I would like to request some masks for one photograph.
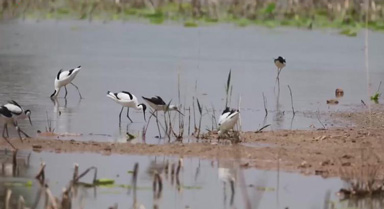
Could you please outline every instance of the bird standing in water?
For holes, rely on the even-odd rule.
[[[72,69],[68,71],[62,71],[62,69],[59,71],[55,79],[54,85],[55,89],[53,93],[50,97],[52,98],[56,98],[57,97],[59,93],[61,88],[64,87],[65,89],[65,94],[64,98],[68,97],[67,96],[67,90],[66,86],[69,84],[72,84],[77,90],[81,100],[82,98],[82,96],[80,92],[78,87],[74,84],[72,82],[81,68],[81,66],[77,66],[79,67]]]
[[[29,137],[25,132],[23,132],[17,124],[17,122],[14,115],[12,115],[12,112],[5,106],[1,106],[0,109],[0,119],[4,124],[2,136],[7,142],[9,144],[10,144],[13,149],[16,149],[12,143],[8,140],[9,135],[8,132],[8,124],[10,124],[14,125],[20,139],[23,143],[23,141],[20,133],[23,133],[26,137],[30,138]]]
[[[146,108],[147,108],[145,104],[141,103],[139,105],[137,98],[132,94],[126,91],[121,91],[117,93],[115,93],[108,91],[107,93],[107,97],[111,98],[113,100],[117,103],[123,106],[122,107],[122,108],[119,115],[119,122],[121,125],[121,115],[124,108],[125,107],[127,107],[127,116],[130,121],[133,122],[132,120],[129,116],[129,108],[133,108],[138,110],[142,110],[143,111],[144,119],[146,122],[145,114]]]
[[[274,59],[274,62],[278,70],[277,79],[278,80],[279,80],[279,76],[281,71],[286,65],[286,60],[282,57],[280,56],[276,59]]]
[[[32,122],[30,117],[31,113],[31,111],[29,110],[24,110],[16,101],[12,100],[10,101],[8,101],[8,103],[4,105],[12,114],[14,118],[14,119],[19,120],[28,118],[31,125],[32,127]]]

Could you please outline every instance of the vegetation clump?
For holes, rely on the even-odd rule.
[[[360,1],[342,0],[306,1],[308,0],[285,1],[271,0],[267,1],[257,0],[233,0],[225,1],[209,0],[205,1],[201,0],[193,0],[189,1],[185,0],[178,1],[170,0],[134,0],[130,1],[126,0],[81,0],[77,1],[71,0],[67,1],[63,0],[42,0],[38,1],[30,0],[3,0],[0,6],[0,15],[2,19],[19,18],[50,19],[61,19],[65,18],[76,19],[101,20],[105,21],[139,19],[146,19],[153,24],[161,24],[168,20],[179,22],[183,23],[185,27],[196,27],[202,24],[210,24],[220,22],[230,22],[242,27],[253,24],[262,25],[272,28],[278,26],[291,26],[311,29],[329,27],[342,29],[340,33],[349,36],[356,36],[358,31],[364,25],[367,17],[368,23],[368,27],[373,30],[384,30],[384,2],[379,0],[373,0],[369,1],[368,10],[366,5]]]

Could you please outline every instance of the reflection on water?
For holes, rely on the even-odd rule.
[[[40,167],[40,162],[46,162],[45,179],[53,195],[62,198],[63,188],[68,188],[73,177],[75,161],[79,164],[79,175],[89,167],[93,166],[97,167],[97,179],[107,178],[115,180],[114,185],[110,186],[87,187],[81,186],[74,187],[71,191],[72,208],[107,208],[116,204],[120,208],[135,206],[149,208],[233,208],[293,208],[297,209],[318,208],[345,208],[349,207],[378,209],[382,207],[383,203],[377,199],[353,200],[339,201],[336,192],[345,185],[342,181],[336,178],[323,179],[317,176],[303,176],[296,174],[282,172],[262,171],[255,169],[241,169],[237,162],[222,160],[216,161],[200,160],[196,158],[186,158],[181,161],[177,158],[161,156],[125,156],[121,155],[105,156],[94,154],[75,154],[33,153],[29,157],[29,152],[19,152],[17,158],[20,166],[24,166],[17,175],[13,177],[2,174],[0,178],[0,197],[4,197],[8,188],[12,191],[11,200],[11,209],[15,208],[20,196],[24,197],[26,206],[30,207],[36,203],[40,209],[45,203],[43,195],[37,204],[41,187],[34,178]],[[92,183],[94,177],[92,171],[80,179],[81,182]],[[4,162],[12,158],[12,154],[2,152],[0,159]],[[137,162],[137,177],[133,179],[135,170]],[[5,198],[0,198],[0,205],[4,204]],[[31,159],[28,166],[27,159]]]
[[[177,75],[180,71],[180,100],[184,107],[190,110],[192,117],[189,121],[193,121],[192,96],[198,98],[204,109],[202,129],[211,129],[211,114],[205,114],[206,107],[216,107],[216,115],[222,111],[225,95],[224,87],[228,70],[232,69],[233,98],[241,96],[242,130],[254,130],[270,123],[272,129],[291,129],[291,113],[290,97],[287,85],[291,86],[294,97],[295,108],[298,112],[292,128],[308,128],[312,124],[319,127],[317,119],[303,117],[305,111],[332,111],[344,109],[345,105],[360,104],[361,99],[367,98],[363,53],[363,37],[350,38],[336,35],[331,31],[306,31],[283,28],[271,30],[257,27],[239,28],[226,25],[220,25],[209,27],[191,28],[169,25],[155,26],[142,24],[113,22],[108,24],[92,23],[77,21],[45,21],[37,23],[32,21],[16,21],[0,24],[0,67],[2,75],[0,79],[0,92],[1,104],[12,98],[32,110],[32,118],[35,122],[33,128],[20,124],[31,134],[46,127],[46,111],[54,121],[55,130],[59,133],[82,133],[85,140],[102,140],[115,141],[125,137],[126,132],[119,130],[117,116],[120,110],[105,97],[106,90],[118,91],[125,90],[136,94],[141,102],[141,95],[158,95],[168,100],[177,101]],[[59,69],[67,70],[79,65],[83,68],[74,81],[80,88],[84,97],[80,102],[75,88],[68,88],[68,99],[58,98],[57,103],[51,103],[49,97],[53,90],[54,79]],[[371,32],[370,37],[370,64],[372,83],[378,83],[384,75],[380,65],[384,47],[384,34]],[[280,96],[276,100],[274,89],[276,72],[272,58],[280,55],[287,57],[288,63],[280,77]],[[328,107],[325,100],[334,97],[335,88],[341,88],[346,92],[339,105]],[[130,127],[130,133],[141,132],[144,122],[139,111],[132,111],[132,118],[138,118]],[[146,134],[148,143],[159,143],[154,137],[158,135],[156,123],[153,119]],[[264,121],[263,91],[268,101],[267,108],[271,113]],[[95,134],[104,134],[113,136],[106,138]],[[130,122],[124,118],[122,126]],[[233,99],[231,105],[236,106],[237,101]]]

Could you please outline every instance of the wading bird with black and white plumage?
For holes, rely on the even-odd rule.
[[[237,122],[239,118],[239,114],[240,114],[239,110],[235,109],[231,109],[228,107],[226,107],[220,116],[218,121],[218,125],[219,135],[225,134],[226,133],[230,130],[233,129]]]
[[[277,79],[279,79],[279,76],[281,71],[286,65],[286,61],[283,57],[279,56],[278,58],[274,59],[274,62],[277,68],[278,72]]]
[[[53,93],[50,97],[52,98],[56,98],[58,95],[62,87],[66,88],[65,89],[65,99],[67,96],[67,90],[66,86],[69,84],[73,85],[77,90],[81,100],[82,98],[82,96],[80,92],[78,87],[74,84],[72,82],[78,73],[81,69],[81,66],[77,66],[79,67],[67,71],[63,71],[62,68],[58,73],[55,79],[54,84],[55,89]]]
[[[180,113],[181,115],[181,112],[179,111],[177,106],[175,105],[170,104],[166,104],[163,99],[159,96],[156,96],[149,98],[143,96],[142,98],[146,101],[146,103],[155,111],[153,112],[160,111],[165,111],[163,112],[170,111],[176,111]]]
[[[15,126],[15,128],[21,141],[23,141],[21,135],[22,132],[26,137],[30,138],[29,137],[26,133],[21,130],[17,123],[16,116],[12,114],[12,112],[4,105],[0,107],[0,118],[1,120],[4,124],[2,136],[12,147],[12,148],[16,149],[13,145],[8,139],[9,135],[8,130],[8,124]]]
[[[146,121],[145,113],[146,109],[147,108],[145,104],[141,103],[138,103],[136,96],[135,96],[129,92],[125,91],[122,91],[115,93],[108,91],[106,96],[110,98],[122,106],[122,108],[119,115],[119,123],[121,123],[121,115],[123,111],[124,107],[127,107],[127,118],[132,122],[133,122],[131,118],[129,116],[129,108],[134,108],[134,109],[143,111],[144,120]]]
[[[30,117],[31,113],[32,112],[28,109],[29,110],[24,110],[24,108],[15,101],[13,100],[9,101],[8,102],[8,103],[4,105],[12,114],[14,118],[16,121],[17,123],[17,120],[20,120],[28,118],[29,121],[32,127],[32,122]]]

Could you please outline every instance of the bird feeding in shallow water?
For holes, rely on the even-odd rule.
[[[219,135],[223,134],[232,129],[233,129],[237,122],[239,118],[239,110],[235,109],[231,109],[228,107],[226,107],[219,118],[218,123]]]
[[[77,66],[79,67],[72,69],[68,71],[62,71],[62,69],[59,71],[55,79],[54,85],[55,89],[53,93],[50,97],[52,98],[56,98],[59,93],[61,88],[64,87],[65,89],[65,99],[67,96],[67,90],[66,86],[69,84],[72,84],[77,90],[81,100],[82,98],[82,96],[80,92],[78,87],[74,84],[72,82],[81,68],[81,66]]]
[[[176,105],[168,104],[165,103],[163,99],[159,96],[151,97],[153,98],[148,98],[143,96],[142,98],[146,101],[146,102],[155,112],[158,111],[162,111],[166,112],[167,111],[171,111],[173,110],[178,112],[181,114],[182,114],[178,109]]]
[[[12,147],[12,148],[16,149],[8,139],[9,136],[8,131],[8,124],[10,124],[14,125],[16,129],[20,139],[22,142],[22,138],[20,133],[22,133],[27,137],[29,138],[29,136],[18,127],[17,122],[11,111],[6,107],[5,106],[1,106],[0,109],[0,118],[4,125],[2,136]],[[6,136],[5,134],[6,132]]]
[[[30,117],[31,113],[31,111],[29,110],[24,110],[16,101],[12,100],[10,101],[8,101],[8,103],[4,105],[11,113],[16,121],[19,120],[28,118],[29,121],[32,126],[32,122]]]
[[[178,110],[177,106],[169,104],[166,104],[163,99],[159,96],[152,97],[152,98],[143,97],[142,97],[146,102],[153,110],[153,112],[151,116],[150,116],[151,118],[154,113],[156,117],[156,119],[157,127],[159,132],[159,136],[161,139],[161,134],[159,125],[158,116],[158,111],[164,111],[162,112],[173,111],[171,110],[177,111],[179,114],[184,115]]]
[[[121,91],[117,93],[115,93],[108,91],[107,93],[107,97],[111,98],[113,100],[117,103],[123,106],[122,107],[122,108],[119,115],[119,123],[121,123],[121,115],[124,108],[125,107],[127,107],[127,116],[130,121],[133,122],[129,116],[129,108],[133,108],[138,110],[142,110],[143,112],[144,119],[146,122],[145,113],[146,109],[146,105],[142,103],[139,104],[137,98],[132,94],[126,91]]]
[[[279,80],[279,76],[281,71],[286,65],[286,61],[283,57],[279,56],[278,58],[274,59],[274,62],[278,70],[277,80],[278,78]]]

